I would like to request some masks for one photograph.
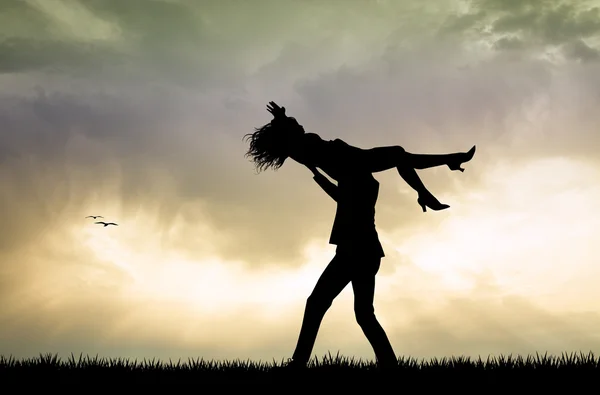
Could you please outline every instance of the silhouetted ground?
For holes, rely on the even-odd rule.
[[[166,363],[154,360],[135,361],[71,356],[66,360],[59,359],[57,355],[41,355],[37,358],[21,360],[0,356],[0,379],[4,387],[23,393],[40,389],[48,391],[74,392],[123,391],[191,391],[203,393],[225,392],[235,390],[275,390],[286,393],[310,390],[312,393],[339,389],[352,392],[378,390],[397,393],[456,390],[477,393],[494,393],[500,389],[520,393],[530,386],[528,390],[538,391],[545,387],[553,390],[570,393],[576,388],[588,388],[596,392],[600,383],[600,359],[591,354],[580,353],[557,356],[539,355],[523,357],[506,356],[492,357],[483,360],[457,357],[419,361],[413,358],[400,358],[397,369],[385,372],[378,370],[373,362],[329,355],[320,360],[313,359],[308,368],[302,371],[289,371],[276,362],[228,361],[205,361],[201,359]]]

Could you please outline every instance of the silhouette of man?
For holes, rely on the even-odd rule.
[[[301,329],[296,348],[289,365],[293,367],[305,367],[310,357],[322,319],[334,300],[348,284],[352,283],[354,295],[354,308],[356,319],[374,350],[379,366],[385,368],[397,366],[397,359],[385,332],[376,318],[373,305],[375,288],[375,277],[380,267],[381,258],[385,256],[375,226],[375,207],[379,190],[379,183],[370,172],[355,172],[338,177],[338,186],[332,183],[314,167],[307,166],[314,174],[313,178],[329,196],[338,203],[329,243],[337,246],[335,255],[319,279],[307,301]]]

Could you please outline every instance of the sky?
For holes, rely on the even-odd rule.
[[[97,0],[1,0],[0,9],[0,354],[22,358],[49,353],[135,358],[181,358],[279,360],[292,356],[307,297],[336,250],[328,241],[336,205],[316,184],[309,170],[289,159],[278,171],[257,172],[245,154],[248,146],[242,137],[271,120],[265,104],[273,99],[310,132],[365,148],[397,144],[414,153],[464,152],[477,144],[477,152],[464,173],[441,167],[417,171],[425,184],[449,210],[422,213],[413,190],[392,170],[374,174],[381,186],[375,221],[386,254],[377,277],[375,312],[399,355],[419,358],[600,351],[600,232],[600,15],[600,2],[547,0],[257,1]],[[312,354],[321,357],[330,351],[371,361],[375,355],[354,318],[352,288],[348,285],[325,316]],[[87,215],[100,215],[119,226],[100,227]]]

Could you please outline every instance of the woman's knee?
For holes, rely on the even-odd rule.
[[[408,154],[405,149],[401,146],[397,145],[399,146],[394,146],[395,154],[394,153],[394,158],[397,164],[396,167],[403,167],[405,166],[407,162]]]

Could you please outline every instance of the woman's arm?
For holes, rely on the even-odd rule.
[[[310,166],[307,166],[315,176],[313,178],[330,197],[337,202],[338,198],[338,187],[330,181],[314,167]]]

